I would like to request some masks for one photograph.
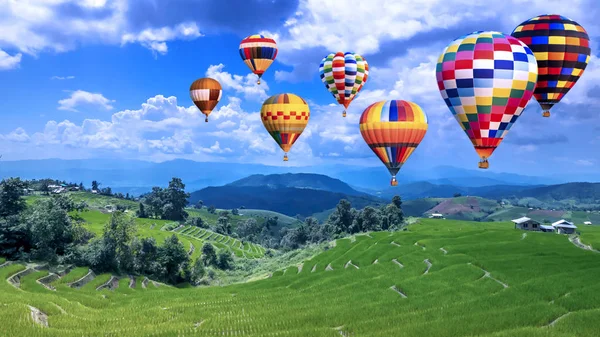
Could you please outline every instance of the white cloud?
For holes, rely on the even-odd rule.
[[[20,127],[6,135],[0,135],[0,139],[15,142],[26,142],[30,140],[29,136],[23,128]]]
[[[70,98],[63,99],[58,101],[59,105],[58,110],[64,110],[73,111],[77,112],[76,107],[82,105],[94,105],[99,106],[107,110],[110,110],[114,107],[109,104],[116,101],[110,100],[105,97],[99,93],[93,93],[81,90],[76,91],[72,92]]]
[[[223,89],[232,89],[239,93],[241,93],[248,99],[263,101],[268,97],[266,93],[269,89],[267,82],[262,79],[260,85],[257,84],[257,76],[249,71],[249,74],[244,76],[232,74],[222,70],[226,67],[222,64],[211,65],[206,72],[205,75],[219,81]]]
[[[138,43],[156,53],[163,54],[168,51],[167,42],[180,39],[193,39],[202,36],[194,22],[180,22],[174,25],[158,26],[147,25],[142,29],[136,29],[129,23],[128,9],[131,5],[131,0],[115,0],[111,1],[101,0],[33,0],[29,1],[3,1],[3,16],[0,22],[0,45],[6,45],[25,53],[35,55],[44,50],[51,50],[61,52],[72,50],[82,43],[97,43],[117,45],[131,43]]]
[[[196,23],[183,23],[171,28],[172,27],[153,28],[149,28],[137,33],[128,33],[123,35],[121,39],[122,44],[133,43],[137,42],[156,53],[163,55],[167,53],[168,49],[166,42],[167,41],[178,39],[193,39],[202,36]]]
[[[217,125],[217,128],[221,129],[228,128],[232,127],[236,125],[236,123],[230,120],[227,120]]]
[[[11,56],[6,52],[1,49],[0,50],[0,70],[6,70],[13,69],[19,67],[22,58],[22,54],[20,53]]]
[[[54,80],[68,80],[73,79],[76,77],[74,76],[52,76],[51,79]]]
[[[214,145],[213,145],[208,148],[202,148],[201,151],[208,153],[229,153],[233,152],[230,148],[226,148],[222,149],[220,146],[220,145],[219,141],[215,141]]]

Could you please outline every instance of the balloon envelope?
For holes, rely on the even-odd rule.
[[[309,107],[304,99],[296,95],[288,93],[273,95],[263,103],[261,110],[261,119],[264,126],[271,136],[281,148],[285,152],[284,161],[287,161],[287,152],[288,152],[304,130],[309,121],[310,113]]]
[[[319,70],[321,80],[334,97],[338,103],[342,105],[347,109],[352,101],[365,84],[368,78],[368,63],[363,57],[357,54],[348,52],[346,53],[338,52],[332,53],[325,57],[321,62]]]
[[[513,37],[497,32],[475,32],[456,39],[448,45],[440,56],[436,68],[436,76],[440,92],[444,100],[461,127],[467,135],[481,158],[480,168],[487,168],[489,158],[521,114],[533,94],[537,77],[537,63],[532,51],[524,43]]]
[[[517,26],[511,35],[525,43],[533,52],[537,60],[539,74],[534,96],[544,111],[544,116],[548,118],[550,109],[562,99],[582,75],[589,61],[591,51],[589,47],[589,38],[584,28],[574,21],[559,15],[541,15],[530,19]]]
[[[276,43],[274,39],[256,34],[258,35],[252,35],[245,38],[240,42],[239,51],[240,55],[245,64],[249,67],[251,71],[259,76],[258,84],[260,84],[260,78],[273,62],[277,56],[278,50]]]
[[[206,117],[205,121],[208,122],[208,117],[220,100],[222,95],[222,88],[219,82],[211,78],[202,78],[193,82],[190,87],[190,96],[196,106]]]
[[[360,131],[365,141],[390,172],[392,176],[392,185],[396,185],[396,175],[402,166],[420,143],[424,137],[428,128],[428,120],[426,115],[418,105],[414,103],[402,100],[392,100],[388,101],[381,101],[373,104],[366,108],[362,114],[360,120]]]

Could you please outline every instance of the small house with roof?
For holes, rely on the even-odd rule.
[[[554,227],[557,233],[560,234],[573,234],[577,228],[573,223],[563,219],[559,220],[559,221],[552,223],[552,227]]]
[[[512,220],[512,221],[515,225],[515,229],[529,230],[532,231],[540,231],[540,223],[534,220],[527,217],[523,217],[516,219]]]
[[[585,220],[584,225],[592,225],[592,222],[590,221],[586,221]]]
[[[436,219],[443,219],[443,215],[438,213],[434,213],[430,215],[429,218]]]

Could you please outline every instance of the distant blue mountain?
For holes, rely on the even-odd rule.
[[[148,190],[153,186],[166,186],[171,177],[178,177],[183,180],[188,191],[194,191],[210,186],[220,186],[256,174],[312,173],[323,174],[342,181],[360,191],[374,193],[389,189],[390,175],[384,167],[365,167],[341,165],[325,165],[305,167],[280,167],[257,164],[233,164],[229,162],[199,162],[187,160],[175,160],[158,163],[134,160],[104,159],[64,160],[56,159],[44,160],[0,161],[0,178],[18,176],[26,179],[39,178],[52,178],[74,182],[83,182],[85,186],[90,186],[92,180],[96,180],[116,191],[132,193],[136,194]],[[463,187],[479,187],[501,185],[549,185],[569,182],[579,177],[534,177],[508,173],[499,173],[487,170],[471,170],[447,166],[437,167],[403,168],[398,177],[400,184],[414,183],[423,181],[438,185],[449,185]],[[589,176],[587,181],[600,181],[600,177]]]

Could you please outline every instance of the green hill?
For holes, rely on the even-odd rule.
[[[338,179],[332,178],[328,176],[319,174],[301,173],[289,173],[285,174],[274,174],[266,175],[258,174],[249,176],[226,185],[226,186],[251,187],[266,186],[272,188],[280,188],[284,187],[313,189],[346,194],[351,195],[368,195],[365,193],[357,191],[344,182]]]
[[[202,336],[341,336],[531,337],[596,337],[600,324],[596,318],[600,310],[600,287],[596,281],[600,276],[599,254],[578,248],[561,235],[518,231],[509,223],[474,223],[449,220],[422,220],[402,232],[378,232],[336,240],[328,250],[305,261],[274,272],[271,277],[257,281],[226,286],[178,289],[154,283],[145,279],[124,276],[111,282],[111,275],[96,275],[78,290],[66,284],[87,274],[81,267],[52,282],[57,287],[53,292],[37,281],[48,275],[48,271],[29,269],[21,263],[0,267],[0,278],[14,281],[0,283],[0,318],[3,334],[10,336],[80,336],[84,335],[171,336],[197,335]],[[597,242],[600,226],[583,228],[582,238]],[[101,284],[107,285],[105,289],[95,290]]]

